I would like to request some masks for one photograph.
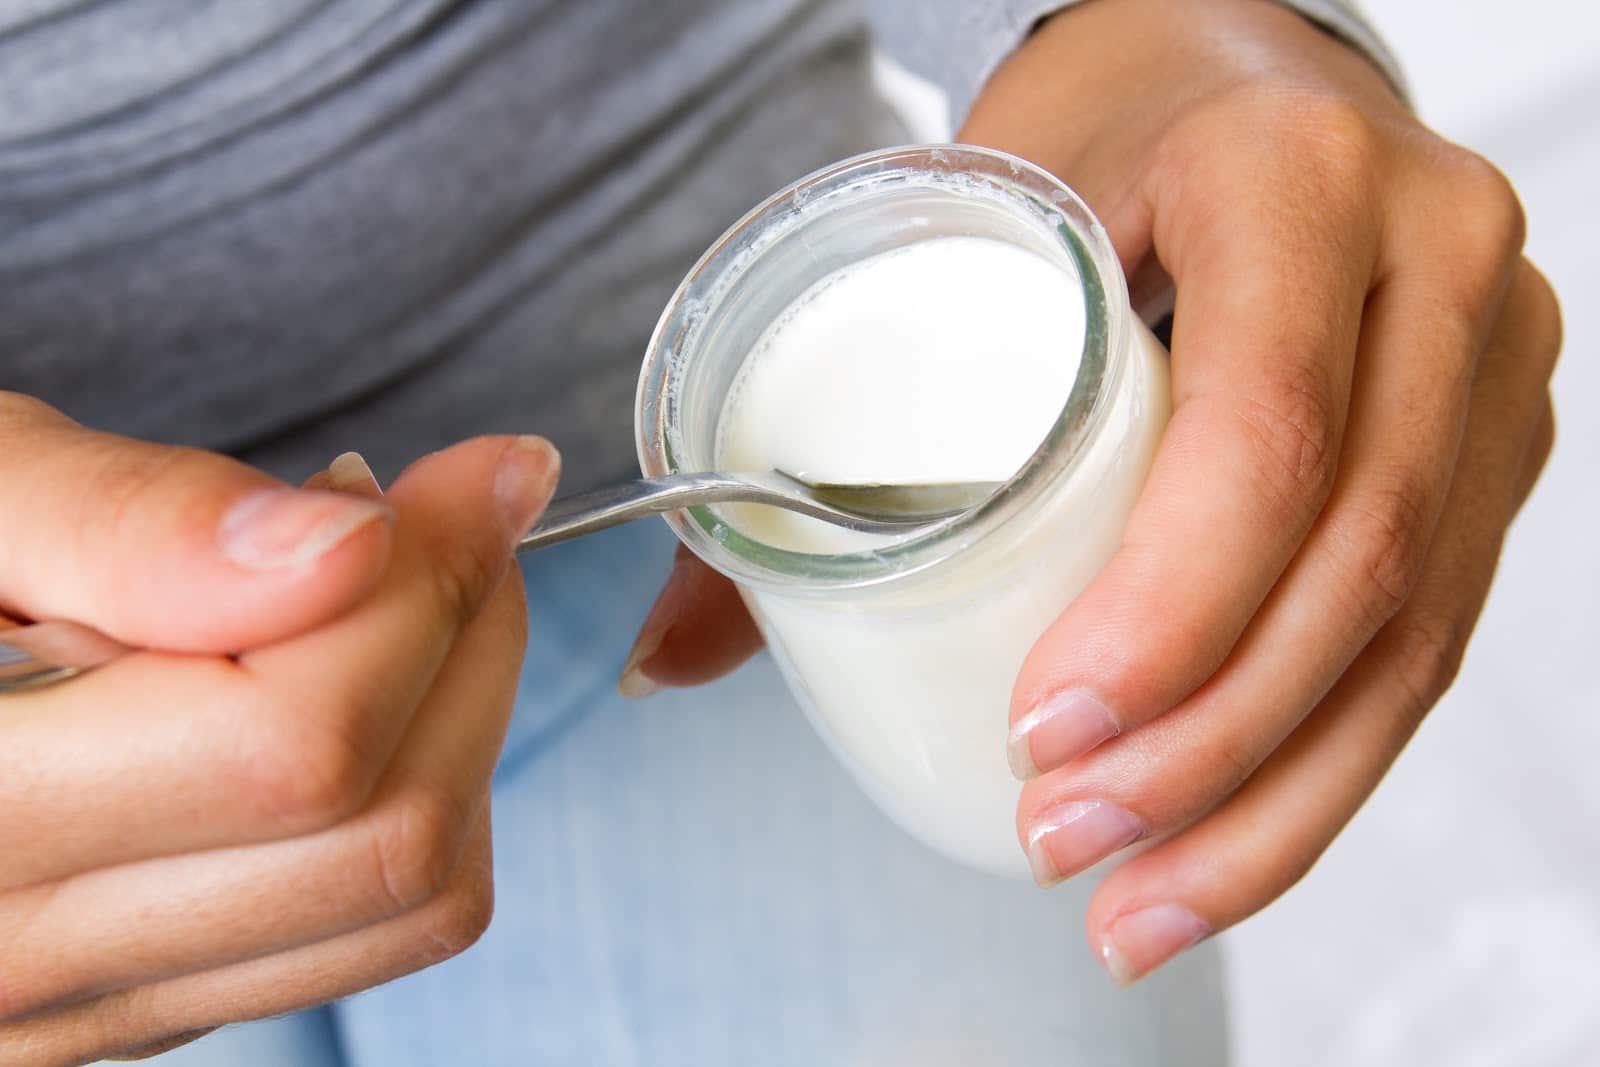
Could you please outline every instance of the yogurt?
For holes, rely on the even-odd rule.
[[[941,237],[882,254],[825,277],[784,311],[751,351],[726,401],[719,424],[718,466],[728,470],[779,470],[826,482],[1006,481],[1033,454],[1064,407],[1077,373],[1085,327],[1084,299],[1077,278],[1026,249],[983,237]],[[1003,756],[1011,688],[1030,645],[1115,549],[1125,517],[1141,485],[1165,410],[1165,363],[1159,343],[1140,327],[1136,370],[1145,394],[1144,422],[1123,446],[1105,441],[1022,546],[997,558],[927,577],[897,605],[802,601],[745,591],[815,723],[880,804],[924,841],[975,866],[1022,878],[1028,871],[1012,827],[1019,788]],[[728,507],[730,522],[751,538],[795,551],[829,555],[883,545],[892,539],[850,531],[761,504]]]
[[[719,420],[718,467],[730,471],[782,470],[808,480],[835,483],[883,482],[1007,481],[1039,446],[1064,405],[1076,376],[1085,328],[1083,295],[1076,279],[1028,249],[983,237],[943,237],[921,241],[862,261],[824,278],[786,309],[762,336],[740,370]],[[766,543],[802,552],[838,554],[888,542],[889,538],[854,532],[780,509],[748,504],[728,509],[736,527]]]
[[[1029,875],[1014,823],[1020,784],[1009,773],[1005,751],[1011,690],[1030,646],[1115,552],[1170,411],[1166,353],[1132,313],[1118,264],[1102,227],[1068,188],[1020,159],[963,146],[922,146],[875,153],[821,171],[761,205],[708,250],[664,313],[642,370],[636,423],[642,470],[650,476],[695,469],[779,470],[830,482],[1007,481],[993,499],[958,520],[895,538],[862,535],[755,504],[672,513],[667,520],[691,550],[735,580],[792,691],[821,736],[883,812],[930,847],[972,867],[1021,879]]]

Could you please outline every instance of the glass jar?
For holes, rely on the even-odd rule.
[[[991,150],[942,145],[885,150],[850,159],[805,178],[756,208],[712,245],[674,294],[650,343],[639,385],[636,430],[641,467],[648,477],[716,468],[717,430],[729,390],[757,339],[783,310],[825,276],[868,257],[933,237],[974,236],[1009,242],[1048,259],[1081,283],[1087,318],[1076,380],[1045,440],[1010,481],[979,508],[884,547],[836,555],[801,554],[759,542],[729,524],[714,507],[693,508],[667,517],[678,537],[704,561],[737,583],[779,666],[813,725],[881,809],[913,835],[952,858],[987,871],[1026,878],[1029,870],[1014,827],[1020,785],[1008,771],[1005,749],[1011,691],[1024,657],[1039,635],[1113,555],[1171,409],[1166,352],[1131,310],[1125,281],[1106,232],[1079,198],[1049,174],[1019,159]],[[1075,337],[1063,340],[1063,358],[1074,358]]]

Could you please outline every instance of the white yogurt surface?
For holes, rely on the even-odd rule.
[[[883,810],[926,844],[971,866],[1021,878],[1028,874],[1013,817],[1020,786],[1009,773],[1004,753],[1011,688],[1030,645],[1115,551],[1169,412],[1166,361],[1158,342],[1135,321],[1099,430],[1085,446],[1074,469],[995,535],[977,540],[937,565],[878,587],[833,590],[819,597],[746,587],[742,591],[787,678],[817,729]],[[1023,248],[985,237],[936,237],[860,262],[819,282],[778,317],[753,348],[720,416],[718,466],[732,470],[779,469],[825,481],[1007,480],[1035,450],[1062,410],[1075,380],[1086,331],[1082,286],[1067,269]],[[884,542],[775,509],[749,505],[727,508],[729,521],[757,540],[802,552],[839,554]]]
[[[940,237],[919,242],[863,261],[820,281],[788,308],[759,340],[732,387],[719,429],[718,465],[725,470],[778,470],[821,482],[1005,481],[1032,455],[1061,411],[1076,376],[1085,327],[1083,297],[1077,280],[1046,259],[1014,245],[982,237]],[[840,553],[883,541],[778,509],[746,505],[729,511],[744,532],[774,546],[815,553]]]

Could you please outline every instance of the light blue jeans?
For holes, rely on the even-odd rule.
[[[1089,886],[1070,884],[1049,892],[965,870],[927,851],[878,814],[814,735],[765,656],[718,684],[630,703],[614,694],[615,672],[669,563],[673,540],[662,524],[650,521],[569,543],[523,560],[534,625],[518,706],[493,792],[497,909],[490,931],[472,950],[440,966],[315,1012],[224,1030],[158,1060],[162,1067],[393,1067],[469,1064],[479,1067],[790,1067],[1007,1067],[1040,1064],[1097,1067],[1210,1067],[1227,1061],[1221,963],[1215,947],[1203,945],[1128,992],[1117,992],[1091,956],[1082,928]]]

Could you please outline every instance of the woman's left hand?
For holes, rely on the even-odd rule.
[[[1065,178],[1101,216],[1135,282],[1170,274],[1177,293],[1172,359],[1175,412],[1118,554],[1033,647],[1014,690],[1010,757],[1027,780],[1018,809],[1018,834],[1042,883],[1066,878],[1139,839],[1155,842],[1109,874],[1089,905],[1088,937],[1119,982],[1135,980],[1187,946],[1260,910],[1300,878],[1360,806],[1452,680],[1488,589],[1506,530],[1542,469],[1554,436],[1548,384],[1560,343],[1559,311],[1549,286],[1522,257],[1523,217],[1513,190],[1494,167],[1423,128],[1366,60],[1289,10],[1262,0],[1094,0],[1049,19],[988,83],[958,139],[1013,151]],[[624,692],[706,680],[745,659],[760,641],[731,586],[684,552],[629,661]]]

